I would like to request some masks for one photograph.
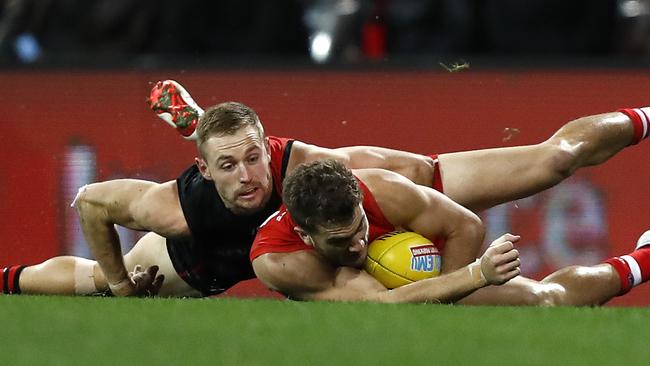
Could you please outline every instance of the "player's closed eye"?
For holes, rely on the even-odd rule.
[[[343,247],[348,245],[352,241],[352,237],[336,237],[338,238],[334,238],[328,239],[328,244],[329,244],[336,247]]]

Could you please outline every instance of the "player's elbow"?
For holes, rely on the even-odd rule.
[[[482,243],[485,236],[486,230],[484,225],[482,221],[479,216],[471,212],[467,212],[466,214],[462,216],[457,226],[458,229],[466,236],[477,242]]]
[[[101,189],[99,189],[100,183],[92,183],[94,184],[85,185],[80,188],[71,205],[82,219],[92,217],[90,216],[97,217],[99,213],[104,211],[102,208],[104,207],[102,198]]]

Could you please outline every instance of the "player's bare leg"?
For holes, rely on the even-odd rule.
[[[26,267],[19,273],[14,272],[13,276],[6,275],[7,281],[1,281],[9,294],[10,293],[61,295],[86,295],[108,291],[108,286],[104,276],[97,262],[88,259],[70,256],[61,256],[47,260],[40,264]],[[158,294],[162,296],[200,296],[200,293],[192,288],[180,278],[174,269],[167,251],[165,239],[154,233],[148,233],[138,241],[132,250],[124,257],[126,268],[133,269],[138,265],[147,268],[154,265],[159,266],[158,275],[162,274],[165,278]],[[13,281],[17,277],[19,286],[14,286]],[[11,270],[11,266],[7,271]]]
[[[177,273],[174,268],[168,253],[165,238],[155,233],[150,232],[140,239],[130,252],[125,257],[125,264],[127,269],[132,269],[136,265],[140,265],[145,268],[156,264],[159,268],[158,273],[166,276],[158,294],[159,296],[168,297],[202,297],[201,293],[188,285]]]
[[[97,284],[94,278],[103,277],[95,261],[83,258],[70,256],[58,256],[50,259],[36,265],[26,267],[19,276],[20,293],[27,294],[68,295],[82,295],[98,293],[106,291],[108,288],[105,282]]]
[[[520,276],[499,287],[487,287],[479,290],[463,299],[458,303],[469,305],[535,305],[550,306],[563,305],[572,306],[601,305],[613,298],[627,293],[632,287],[642,284],[650,279],[650,229],[640,237],[635,251],[627,255],[608,259],[605,263],[589,267],[583,266],[572,266],[561,269],[551,274],[539,282]]]
[[[637,143],[648,135],[647,122],[634,121],[628,114],[615,112],[580,118],[569,123],[561,128],[548,140],[536,145],[481,150],[444,154],[439,156],[441,175],[445,194],[457,202],[475,211],[485,209],[506,202],[529,196],[555,185],[571,175],[579,168],[601,164],[629,145]]]
[[[620,279],[615,270],[608,263],[591,267],[573,266],[564,268],[552,274],[540,282],[520,276],[503,285],[487,287],[479,290],[458,302],[467,305],[518,305],[557,306],[562,305],[575,306],[602,305],[620,293]]]

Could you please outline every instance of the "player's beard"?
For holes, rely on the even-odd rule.
[[[273,188],[273,184],[270,171],[267,174],[265,182],[254,182],[244,187],[239,188],[234,193],[230,194],[228,199],[222,199],[227,208],[236,214],[245,215],[252,215],[262,210],[269,201],[272,195]],[[255,201],[250,201],[242,198],[242,194],[252,189],[255,190]]]

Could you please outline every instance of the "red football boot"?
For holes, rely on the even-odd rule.
[[[185,139],[192,140],[196,140],[196,128],[198,124],[199,118],[204,112],[202,108],[198,106],[187,91],[177,82],[172,80],[158,81],[153,88],[147,101],[150,107],[162,120],[166,122],[178,131]]]

